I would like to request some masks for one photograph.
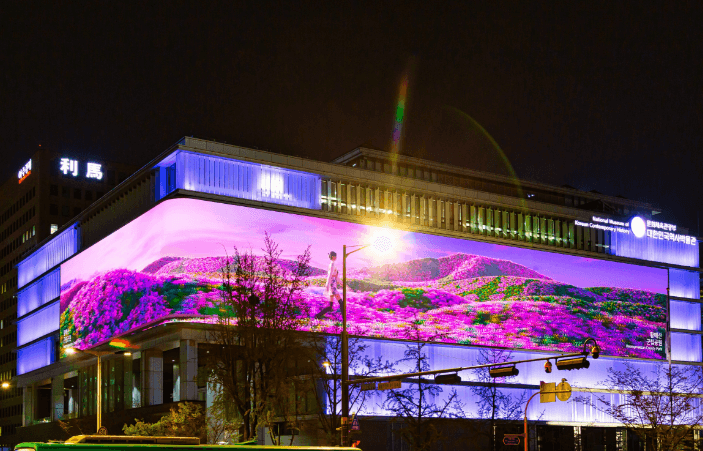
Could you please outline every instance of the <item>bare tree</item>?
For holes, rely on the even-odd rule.
[[[206,368],[209,382],[220,388],[215,400],[227,414],[223,420],[230,421],[234,416],[241,425],[243,442],[256,436],[257,426],[267,426],[270,432],[276,429],[273,423],[279,418],[296,417],[297,403],[290,400],[300,366],[296,362],[307,360],[310,345],[306,341],[306,336],[298,331],[300,318],[306,316],[306,304],[303,297],[303,291],[310,272],[310,252],[309,247],[292,262],[281,261],[282,250],[267,233],[264,238],[263,256],[257,256],[250,250],[241,254],[237,248],[232,259],[228,257],[222,269],[221,299],[217,307],[219,316],[208,339],[212,344],[207,355]]]
[[[446,418],[454,418],[463,417],[463,405],[456,390],[452,388],[444,399],[439,399],[444,392],[443,388],[430,380],[419,378],[410,383],[408,387],[389,391],[382,406],[394,414],[394,421],[403,421],[403,426],[400,432],[401,436],[409,446],[411,451],[423,451],[431,449],[434,444],[442,438],[438,426],[439,420]],[[429,359],[426,353],[427,342],[420,341],[420,329],[414,328],[417,341],[406,344],[403,358],[395,364],[411,363],[415,372],[430,371]],[[417,319],[413,324],[419,324]]]
[[[318,405],[318,414],[320,427],[327,437],[329,446],[340,444],[341,410],[342,339],[337,335],[329,335],[320,338],[317,345],[318,354],[315,360],[316,364],[312,372],[315,392]],[[376,376],[393,373],[393,365],[388,361],[384,361],[382,357],[373,358],[368,356],[368,346],[357,338],[351,338],[349,342],[349,373],[359,378]],[[350,412],[364,413],[364,407],[370,392],[361,390],[360,385],[349,385]]]
[[[644,441],[649,443],[648,449],[667,451],[693,449],[690,440],[694,428],[703,426],[703,408],[701,401],[703,397],[703,368],[697,367],[659,364],[647,374],[636,367],[628,363],[622,371],[609,368],[607,380],[602,384],[614,393],[621,393],[614,398],[612,394],[595,396],[594,399],[582,395],[573,401],[586,404],[622,423]]]
[[[515,396],[506,392],[503,385],[514,377],[505,377],[495,378],[491,377],[487,368],[473,370],[480,385],[472,386],[471,390],[477,399],[479,421],[471,422],[477,433],[487,438],[489,443],[488,449],[492,451],[496,449],[496,426],[502,422],[521,420],[523,413],[523,405],[527,402],[528,395],[526,391],[522,391],[520,395]],[[477,365],[507,362],[512,359],[512,352],[506,350],[490,348],[492,349],[480,349]]]

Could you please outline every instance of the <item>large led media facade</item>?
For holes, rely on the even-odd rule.
[[[336,268],[341,272],[342,245],[367,244],[382,238],[387,245],[382,254],[371,247],[351,255],[347,261],[349,328],[353,335],[391,339],[420,339],[456,344],[529,350],[576,351],[587,337],[597,338],[604,355],[664,359],[667,270],[536,250],[405,231],[193,199],[172,199],[164,202],[61,265],[61,345],[85,349],[146,324],[175,321],[213,322],[222,283],[221,269],[235,248],[260,253],[265,232],[270,234],[284,252],[282,258],[291,260],[311,245],[313,271],[304,295],[308,310],[301,313],[300,328],[306,330],[339,334],[341,315],[336,301],[331,311],[323,311],[329,304],[326,287],[331,251],[337,252]]]

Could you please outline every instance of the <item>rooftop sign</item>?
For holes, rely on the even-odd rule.
[[[80,161],[68,158],[61,158],[59,161],[59,171],[66,175],[70,175],[74,177],[80,177]],[[91,162],[87,162],[85,169],[85,178],[101,180],[103,176],[102,165],[98,163]]]
[[[592,221],[588,223],[576,220],[575,224],[579,226],[624,234],[631,234],[638,238],[644,238],[669,241],[684,243],[688,245],[696,246],[696,237],[677,233],[677,226],[672,224],[646,219],[639,216],[634,216],[628,221],[623,221],[597,216],[592,216]]]
[[[32,160],[30,159],[18,172],[18,179],[19,179],[18,183],[22,183],[31,173],[32,165]]]

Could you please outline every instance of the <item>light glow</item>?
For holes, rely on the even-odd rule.
[[[647,229],[644,221],[640,216],[636,216],[631,219],[630,227],[634,235],[638,238],[642,238],[645,234]]]

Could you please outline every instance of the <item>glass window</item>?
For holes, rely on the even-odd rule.
[[[62,186],[62,196],[69,199],[70,193],[69,187],[65,186]]]
[[[57,232],[58,230],[58,224],[51,224],[50,227],[50,234],[53,234]]]
[[[82,193],[80,188],[75,188],[74,191],[74,199],[81,199],[82,197]]]
[[[80,214],[81,210],[81,208],[79,207],[74,207],[73,210],[73,215],[76,216]]]
[[[86,190],[85,195],[85,200],[89,200],[92,201],[93,199],[93,195],[92,191],[88,190]]]
[[[70,215],[70,211],[69,206],[64,205],[63,207],[62,205],[61,212],[62,216],[67,217]]]
[[[54,184],[51,184],[50,187],[50,195],[54,196],[58,196],[58,186]]]
[[[50,214],[53,215],[58,215],[58,206],[55,204],[50,204]]]

